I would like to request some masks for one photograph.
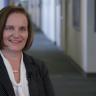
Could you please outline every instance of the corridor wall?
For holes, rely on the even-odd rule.
[[[0,8],[1,10],[4,6],[4,0],[0,0]]]
[[[88,72],[93,73],[95,72],[96,74],[96,29],[95,31],[96,24],[96,20],[95,22],[96,18],[96,8],[95,10],[96,6],[95,8],[96,4],[95,2],[96,2],[95,0],[88,0],[88,4],[87,9],[88,7],[88,11],[87,18],[88,16],[87,21],[88,26],[87,31],[88,29],[87,33],[88,31],[87,37],[88,35],[87,39],[88,43],[87,41],[88,45],[87,46],[88,50],[87,48],[88,55],[87,53],[88,60],[87,64],[88,63],[87,69],[88,67]]]
[[[41,8],[42,15],[41,13],[42,17],[41,15],[41,21],[42,25],[40,26],[42,26],[42,30],[48,39],[52,41],[53,42],[55,42],[55,0],[42,0],[42,10]]]
[[[69,8],[68,13],[69,13],[68,18],[68,26],[67,35],[68,33],[67,41],[68,39],[67,53],[81,68],[84,72],[89,73],[96,73],[96,32],[93,30],[95,29],[94,26],[95,22],[94,24],[95,19],[93,18],[96,18],[95,15],[95,11],[94,0],[80,0],[81,7],[80,8],[81,12],[80,10],[80,30],[76,30],[74,26],[73,25],[73,19],[72,15],[73,17],[72,8],[72,2],[73,4],[72,0],[70,0]]]
[[[79,63],[79,66],[83,68],[83,64],[81,63],[83,63],[82,60],[83,62],[82,57],[82,50],[83,52],[82,46],[83,48],[82,43],[82,38],[83,40],[82,36],[81,25],[80,23],[80,28],[78,31],[73,24],[73,1],[71,0],[70,1],[68,5],[68,11],[67,9],[68,13],[68,15],[67,19],[68,17],[67,22],[68,22],[67,29],[67,53],[78,65]]]
[[[1,9],[6,6],[7,6],[9,2],[7,1],[9,0],[0,0],[0,9]]]
[[[73,10],[74,12],[73,7],[73,2],[72,0],[68,0],[70,1],[68,5],[68,18],[67,22],[68,22],[67,28],[68,26],[67,31],[67,53],[81,68],[81,69],[85,71],[85,72],[89,71],[87,69],[87,0],[80,0],[80,24],[79,28],[80,26],[79,30],[78,27],[76,30],[76,26],[73,25],[73,15],[74,17]]]

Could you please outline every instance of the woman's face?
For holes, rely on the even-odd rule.
[[[3,36],[4,48],[2,49],[6,49],[14,52],[17,52],[20,51],[18,52],[22,51],[22,50],[25,46],[26,42],[28,38],[28,23],[27,19],[25,15],[21,13],[13,13],[10,15],[9,16],[5,25]]]

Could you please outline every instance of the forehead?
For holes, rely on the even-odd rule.
[[[11,13],[8,17],[6,23],[7,24],[19,24],[17,25],[22,24],[28,24],[27,18],[25,14],[21,13],[18,13],[14,12],[16,13]]]

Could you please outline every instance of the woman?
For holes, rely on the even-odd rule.
[[[54,96],[52,85],[49,78],[47,69],[43,63],[37,60],[35,60],[31,57],[25,54],[24,51],[31,47],[33,37],[32,39],[31,25],[29,17],[25,10],[23,8],[19,7],[7,6],[9,7],[3,8],[0,12],[0,96]]]

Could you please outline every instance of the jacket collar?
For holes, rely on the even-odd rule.
[[[4,87],[5,88],[7,93],[8,93],[9,96],[15,96],[14,90],[10,79],[8,75],[7,71],[2,58],[0,54],[0,82]]]
[[[36,66],[35,61],[32,57],[27,55],[24,53],[23,55],[23,59],[25,64],[26,72],[28,83],[30,96],[38,96],[39,92],[38,91],[38,84],[37,77],[38,79],[37,75],[38,77],[37,73],[38,71],[36,70],[38,70]]]
[[[37,68],[35,62],[33,58],[29,56],[24,53],[23,56],[23,58],[26,70],[26,74],[28,82],[29,92],[30,96],[38,96],[39,92],[38,92],[37,77],[37,71],[38,73]],[[7,71],[2,58],[0,54],[0,82],[4,87],[5,88],[7,93],[8,93],[8,96],[15,96],[14,90],[10,79],[8,75]]]

